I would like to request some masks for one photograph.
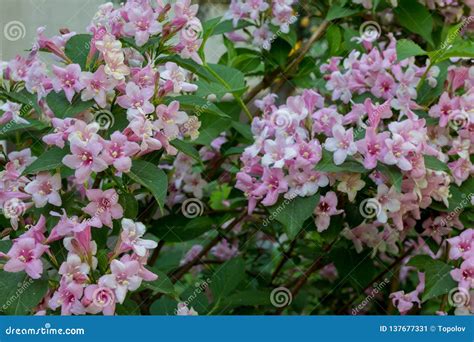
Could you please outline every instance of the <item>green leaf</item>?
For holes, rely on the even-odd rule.
[[[180,151],[196,160],[196,161],[201,162],[199,153],[194,146],[190,143],[182,140],[176,139],[170,142],[172,146],[173,146]]]
[[[137,217],[138,213],[138,203],[135,197],[131,194],[127,192],[121,192],[119,196],[119,202],[122,207],[123,207],[124,211],[124,216],[125,218],[134,219]]]
[[[446,164],[435,157],[433,156],[425,155],[424,158],[425,167],[432,170],[450,172],[449,168]]]
[[[273,206],[269,207],[270,217],[266,219],[269,222],[274,219],[280,222],[285,226],[287,234],[290,239],[294,239],[303,227],[304,222],[311,217],[315,208],[319,202],[320,194],[316,194],[309,197],[297,197],[291,200],[289,199],[282,199]]]
[[[198,89],[196,93],[197,96],[202,96],[206,97],[211,94],[213,94],[219,99],[228,93],[234,94],[234,96],[240,96],[246,91],[245,77],[242,72],[234,68],[218,64],[208,64],[207,66],[209,71],[213,76],[210,82],[201,79],[196,82]]]
[[[150,314],[153,315],[169,315],[176,316],[178,301],[174,299],[167,297],[163,297],[153,303],[150,308]]]
[[[254,25],[252,23],[245,20],[239,20],[238,24],[234,27],[232,20],[226,20],[221,22],[213,28],[211,35],[218,35],[226,33],[233,31],[236,31],[243,28]]]
[[[342,43],[342,36],[341,29],[336,25],[331,25],[327,30],[326,36],[329,46],[330,57],[331,56],[336,56],[338,52],[341,47]]]
[[[160,218],[156,221],[154,221],[152,226],[149,230],[149,232],[155,235],[159,238],[168,242],[180,242],[192,240],[200,236],[210,230],[214,228],[214,222],[211,218],[207,216],[191,218],[187,218],[182,215],[171,215]]]
[[[357,9],[345,8],[340,5],[334,5],[329,8],[329,10],[325,20],[329,21],[346,17],[353,15],[359,12],[359,10]]]
[[[397,53],[397,57],[398,61],[401,61],[407,58],[414,56],[426,55],[426,51],[424,50],[418,45],[412,41],[407,39],[402,39],[397,41],[396,49]]]
[[[86,62],[90,49],[92,35],[88,34],[77,34],[68,40],[65,46],[65,53],[68,58],[74,63],[79,64],[82,70],[85,70],[86,66]]]
[[[94,105],[95,101],[87,101],[85,102],[81,101],[79,97],[77,97],[70,103],[65,96],[64,92],[56,93],[51,91],[46,98],[47,103],[51,110],[52,110],[56,117],[61,118],[73,117],[78,114],[85,111]]]
[[[367,250],[360,253],[358,253],[352,248],[348,248],[345,246],[339,246],[332,249],[328,256],[331,261],[333,261],[337,269],[338,273],[344,275],[341,286],[345,286],[349,282],[355,290],[359,291],[365,288],[373,280],[376,275],[377,269],[373,266],[373,261],[370,257],[371,252]]]
[[[18,102],[25,105],[31,106],[38,114],[42,113],[42,111],[41,107],[37,104],[38,98],[37,94],[33,94],[29,92],[25,89],[24,89],[19,92],[7,93],[7,97],[16,102]]]
[[[387,176],[392,184],[396,189],[399,192],[401,192],[402,181],[403,179],[403,175],[399,168],[395,166],[391,165],[387,165],[379,163],[377,166],[377,170],[379,170],[383,175]]]
[[[62,160],[68,153],[67,149],[61,149],[57,147],[54,147],[45,151],[41,156],[25,169],[24,174],[30,174],[39,172],[44,171],[53,170],[62,166]]]
[[[145,283],[144,287],[151,289],[153,292],[153,294],[159,293],[170,294],[174,294],[175,292],[174,285],[165,273],[155,268],[154,267],[151,271],[157,275],[158,277],[156,281],[150,282]]]
[[[433,27],[433,19],[431,14],[428,9],[417,1],[409,0],[400,0],[397,8],[394,9],[395,16],[398,20],[401,25],[410,31],[419,35],[432,45],[433,45],[432,37],[431,35]]]
[[[242,306],[271,305],[270,296],[270,292],[262,290],[244,290],[236,293],[227,297],[223,299],[221,307],[232,308]]]
[[[141,160],[133,160],[131,171],[128,174],[129,177],[149,190],[155,198],[160,207],[163,208],[166,197],[168,184],[168,179],[166,174],[159,168],[157,166],[145,161]]]
[[[223,210],[227,208],[228,207],[223,204],[223,202],[227,200],[229,196],[232,189],[231,187],[225,184],[221,185],[220,185],[211,193],[210,198],[210,207],[215,210]]]
[[[25,315],[32,312],[31,311],[34,307],[38,305],[41,300],[46,293],[48,288],[48,284],[47,280],[43,279],[34,280],[29,277],[23,272],[15,273],[9,273],[4,271],[0,271],[0,312],[9,315]]]
[[[180,104],[180,108],[191,112],[187,114],[194,114],[200,116],[205,113],[216,115],[222,117],[230,117],[225,113],[218,107],[214,103],[199,96],[191,95],[181,95],[183,96],[170,97],[165,99],[165,104],[169,104],[173,101],[178,101]]]
[[[439,260],[436,260],[426,255],[419,255],[411,258],[407,265],[412,266],[425,273],[425,289],[423,293],[422,300],[424,302],[432,298],[434,298],[447,293],[453,288],[457,287],[457,283],[451,278],[450,272],[453,268],[453,267]]]
[[[40,121],[36,120],[27,120],[30,122],[27,124],[16,123],[12,121],[11,121],[3,126],[0,130],[0,136],[5,136],[18,131],[38,131],[48,127],[47,125]]]
[[[362,173],[366,173],[367,171],[363,165],[356,161],[352,159],[348,158],[345,162],[340,165],[335,165],[333,159],[333,154],[323,149],[322,158],[316,166],[315,170],[322,172],[347,172]]]
[[[211,278],[210,287],[213,294],[214,303],[218,303],[230,295],[233,291],[237,289],[239,285],[245,277],[245,265],[243,261],[239,256],[230,260],[226,262],[216,269]]]

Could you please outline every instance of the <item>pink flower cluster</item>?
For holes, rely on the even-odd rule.
[[[270,50],[272,42],[277,38],[279,34],[283,34],[288,33],[290,29],[290,25],[294,23],[297,19],[297,15],[294,10],[297,0],[232,0],[229,10],[226,16],[232,20],[235,28],[241,20],[246,20],[254,23],[256,27],[252,33],[253,44],[266,50]],[[247,38],[233,31],[229,36],[230,39],[237,41],[246,41]],[[278,33],[274,33],[271,29],[271,25],[277,28]]]
[[[316,228],[321,232],[329,228],[331,216],[344,214],[340,202],[353,202],[360,192],[361,206],[372,205],[373,215],[366,215],[363,224],[352,229],[345,228],[343,235],[354,242],[357,250],[361,251],[364,245],[380,252],[398,253],[397,241],[405,238],[415,223],[421,219],[421,211],[428,208],[435,200],[449,206],[450,184],[461,185],[474,171],[470,160],[473,151],[472,138],[474,96],[472,92],[473,75],[467,68],[455,67],[450,69],[447,81],[449,91],[429,111],[430,116],[441,119],[439,125],[428,125],[426,118],[420,118],[417,87],[426,68],[417,67],[412,58],[398,62],[396,56],[396,40],[390,36],[390,43],[381,50],[369,45],[367,53],[352,52],[346,59],[333,58],[320,69],[327,74],[327,88],[338,105],[325,105],[325,97],[312,90],[305,90],[301,95],[288,98],[285,105],[276,106],[274,95],[269,95],[256,103],[263,113],[263,117],[252,120],[254,144],[246,148],[241,158],[243,166],[237,177],[236,187],[244,192],[249,202],[249,213],[260,203],[265,206],[275,205],[281,196],[289,199],[314,195],[322,188],[328,187],[314,211]],[[424,220],[425,231],[422,235],[431,236],[440,243],[441,237],[449,233],[453,226],[461,230],[464,226],[457,218],[458,212],[448,218],[446,213]],[[354,172],[349,165],[344,171],[332,173],[317,171],[330,164],[343,167],[348,160],[363,167],[366,172]],[[427,156],[447,162],[450,172],[428,169],[424,163]],[[383,168],[393,168],[400,173],[401,186],[397,190],[394,178],[390,178]],[[435,87],[437,71],[432,69],[427,74],[427,83]],[[368,173],[369,181],[362,178],[363,173]],[[367,194],[373,195],[363,201]],[[324,154],[329,156],[322,161]]]

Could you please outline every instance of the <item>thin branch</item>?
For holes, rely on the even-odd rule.
[[[306,43],[299,51],[298,55],[291,61],[287,68],[283,69],[279,66],[269,74],[262,79],[262,81],[249,91],[244,99],[244,103],[248,103],[262,91],[268,87],[274,82],[276,77],[280,75],[285,75],[293,70],[301,62],[315,42],[320,39],[329,25],[329,22],[325,21],[321,23],[321,24]]]

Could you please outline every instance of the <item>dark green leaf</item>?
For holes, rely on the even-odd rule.
[[[155,198],[160,207],[163,208],[167,192],[168,183],[168,179],[165,173],[159,168],[157,166],[145,161],[141,160],[133,160],[131,171],[128,174],[129,177],[149,190]]]
[[[9,273],[4,271],[0,271],[0,312],[9,315],[24,315],[30,313],[33,308],[38,304],[46,293],[48,288],[48,284],[47,280],[43,279],[34,280],[30,278],[23,272],[15,273]]]
[[[431,35],[433,27],[433,19],[431,14],[428,9],[417,1],[409,0],[400,0],[397,8],[394,9],[395,16],[398,20],[401,25],[410,31],[418,34],[424,38],[428,42],[432,45],[433,43]]]
[[[83,102],[78,97],[70,103],[65,96],[64,92],[56,93],[51,91],[46,98],[47,103],[51,110],[52,110],[56,117],[61,118],[73,117],[78,114],[85,111],[94,105],[95,101],[89,101]]]
[[[74,63],[79,64],[82,70],[85,70],[86,66],[86,62],[88,54],[89,54],[92,35],[88,34],[77,34],[68,40],[65,46],[65,53],[68,58]]]
[[[39,172],[44,171],[53,170],[62,166],[62,160],[68,153],[67,149],[62,149],[54,147],[45,151],[41,156],[25,169],[24,174],[30,174]]]
[[[285,226],[287,234],[290,239],[294,239],[303,227],[305,221],[312,216],[313,212],[319,201],[320,195],[316,194],[309,197],[297,197],[291,200],[289,199],[282,199],[273,206],[269,207],[270,217],[266,219],[269,222],[274,219],[280,222]]]
[[[397,53],[397,57],[398,61],[402,61],[403,60],[410,57],[415,56],[425,55],[426,51],[424,50],[418,45],[412,41],[407,39],[402,39],[397,41],[397,45],[396,47]]]

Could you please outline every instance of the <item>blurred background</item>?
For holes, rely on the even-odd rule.
[[[96,12],[99,5],[110,1],[100,0],[0,0],[0,60],[9,60],[17,54],[22,54],[33,45],[36,35],[36,29],[40,26],[46,26],[46,36],[51,36],[57,34],[60,28],[67,28],[71,31],[81,33],[85,32],[86,27]],[[200,4],[199,16],[202,21],[224,14],[228,7],[229,0],[194,0],[191,2]],[[219,40],[212,40],[207,46],[210,61],[215,61],[224,50]],[[118,4],[122,2],[116,0],[111,2]]]

